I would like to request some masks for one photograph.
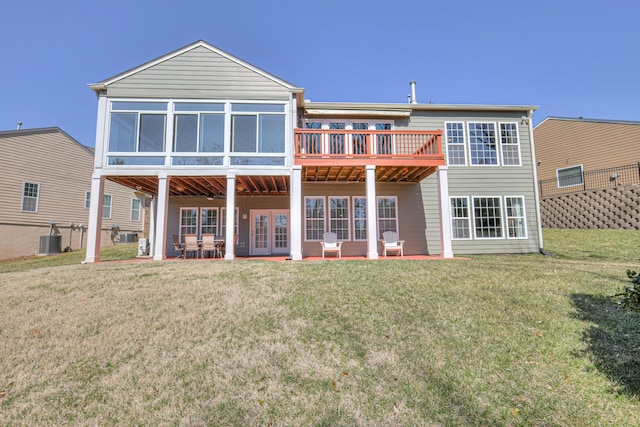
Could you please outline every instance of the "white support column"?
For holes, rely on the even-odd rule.
[[[302,260],[302,194],[302,181],[301,166],[293,166],[290,181],[290,217],[291,221],[290,225],[291,241],[291,251],[290,256],[292,260]]]
[[[169,193],[169,178],[166,176],[159,176],[158,183],[158,191],[156,215],[155,228],[155,233],[154,252],[153,259],[159,261],[164,260],[166,254],[166,250],[165,246],[166,242],[166,232],[168,211]]]
[[[85,263],[94,263],[100,261],[100,249],[102,221],[103,202],[104,194],[104,186],[105,178],[97,174],[92,175],[91,190],[91,194],[87,236],[87,242]]]
[[[235,230],[234,226],[235,222],[235,175],[227,175],[227,185],[226,189],[227,193],[226,198],[226,220],[225,251],[225,260],[234,260],[235,242],[235,237],[234,239]]]
[[[149,248],[150,252],[148,256],[153,257],[155,253],[155,242],[156,228],[155,230],[156,223],[157,201],[157,197],[154,196],[151,200],[150,210],[149,227]]]
[[[376,169],[375,165],[366,165],[366,197],[367,217],[366,221],[367,227],[367,259],[378,259],[378,227],[377,214],[376,191],[376,177],[375,175]]]
[[[453,258],[451,235],[451,218],[449,197],[448,184],[448,170],[447,166],[440,166],[437,173],[438,191],[438,196],[440,207],[440,228],[441,250],[440,255],[444,258]]]

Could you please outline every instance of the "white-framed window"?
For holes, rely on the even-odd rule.
[[[204,207],[200,209],[200,230],[201,234],[211,234],[216,235],[218,228],[218,208],[214,207]]]
[[[103,219],[111,219],[112,213],[112,195],[104,194],[103,197],[103,207],[102,214]]]
[[[353,235],[355,241],[367,241],[367,220],[366,197],[355,196],[352,200],[353,200],[353,221],[354,237]]]
[[[164,144],[165,138],[167,102],[139,102],[113,101],[111,105],[111,114],[109,138],[109,152],[164,152]]]
[[[285,153],[285,104],[277,104],[237,103],[231,103],[231,110],[232,140],[231,151],[235,153]]]
[[[459,240],[466,240],[471,239],[471,221],[469,205],[469,198],[465,196],[466,197],[450,197],[451,213],[451,221],[452,229],[451,227],[452,239]]]
[[[226,207],[221,207],[220,230],[220,235],[224,238],[226,235]],[[235,229],[234,234],[239,236],[239,208],[237,207],[235,208],[234,223],[234,227]]]
[[[85,209],[90,209],[91,193],[90,191],[86,191],[85,193],[85,197],[84,204]]]
[[[178,102],[174,104],[174,131],[173,152],[202,153],[222,153],[224,150],[224,137],[225,107],[224,103],[212,103]]]
[[[447,154],[447,165],[466,165],[466,153],[465,146],[464,123],[460,122],[445,122],[445,135]]]
[[[184,234],[193,234],[198,235],[198,208],[194,207],[184,207],[180,209],[180,238],[182,242]]]
[[[346,241],[350,240],[350,226],[349,203],[349,197],[337,197],[333,196],[329,198],[329,231],[335,232],[339,240]]]
[[[470,160],[470,165],[499,165],[498,154],[498,144],[495,123],[475,122],[467,122],[468,131]]]
[[[140,221],[141,204],[141,200],[137,198],[132,198],[131,207],[131,221]]]
[[[499,123],[500,129],[500,141],[502,152],[502,162],[504,166],[521,166],[519,137],[518,127],[516,123]]]
[[[378,232],[378,239],[382,240],[383,232],[390,231],[398,232],[397,202],[397,196],[377,196]]]
[[[570,167],[558,169],[556,171],[557,175],[558,187],[560,188],[583,185],[584,183],[584,177],[582,164]]]
[[[501,198],[497,196],[491,196],[487,197],[473,197],[473,214],[475,239],[494,239],[503,238],[502,214],[501,205]]]
[[[512,239],[527,239],[527,234],[526,219],[525,212],[524,197],[520,196],[505,196],[505,204],[507,228],[507,238]]]
[[[35,213],[38,211],[39,193],[39,183],[25,182],[23,184],[23,189],[22,206],[21,210],[24,212],[30,212]]]
[[[322,241],[325,230],[325,197],[305,197],[305,241]]]

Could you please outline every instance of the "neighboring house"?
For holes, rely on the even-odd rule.
[[[448,258],[454,254],[538,252],[542,246],[531,135],[532,106],[447,105],[417,104],[413,84],[411,104],[380,104],[313,102],[304,99],[304,90],[247,63],[201,40],[157,59],[90,86],[99,95],[95,167],[91,192],[101,194],[110,180],[151,195],[151,252],[156,261],[175,255],[172,236],[215,234],[227,241],[225,259],[241,256],[287,255],[294,260],[320,255],[324,231],[334,231],[342,243],[342,255],[377,258],[382,249],[381,241],[383,231],[394,230],[404,242],[404,254],[430,254]],[[100,261],[100,247],[94,231],[101,228],[99,199],[92,199],[86,262]]]
[[[0,259],[59,252],[68,248],[75,250],[86,246],[90,194],[94,160],[93,152],[57,127],[0,132],[0,171],[0,248]],[[104,228],[97,236],[102,245],[112,244],[119,241],[122,233],[136,233],[142,230],[143,217],[142,200],[136,198],[132,190],[110,181],[104,188],[104,196],[100,204],[101,213],[104,217]],[[48,236],[42,242],[41,236]]]
[[[548,117],[534,128],[534,133],[543,227],[576,228],[622,228],[639,229],[640,219],[637,207],[640,201],[640,122],[573,118]]]

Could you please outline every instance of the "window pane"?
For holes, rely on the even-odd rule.
[[[284,165],[284,157],[232,157],[230,164],[233,165],[240,165],[245,166],[249,165],[272,166],[280,166]]]
[[[91,192],[87,191],[85,194],[85,208],[87,209],[91,208],[90,207]]]
[[[201,234],[217,234],[217,212],[218,212],[216,208],[203,208],[201,211]]]
[[[382,240],[383,233],[387,231],[392,231],[397,232],[397,222],[396,199],[392,197],[379,197],[377,201],[378,203],[378,230],[379,234],[378,238]]]
[[[199,148],[201,152],[224,152],[224,116],[217,114],[202,114],[200,117],[200,144]]]
[[[502,230],[500,201],[500,197],[490,197],[488,198],[474,198],[474,217],[476,238],[502,238]]]
[[[366,210],[366,198],[362,198],[358,197],[353,199],[354,209],[354,240],[367,240],[366,217],[367,219]]]
[[[558,187],[566,187],[578,185],[583,185],[583,179],[582,166],[569,167],[571,168],[559,169],[557,170],[558,182]]]
[[[285,108],[284,104],[243,104],[237,103],[232,105],[232,111],[237,112],[285,112]]]
[[[112,110],[121,110],[144,111],[167,111],[167,102],[112,102]]]
[[[196,152],[197,146],[198,115],[175,115],[175,139],[174,152]]]
[[[110,219],[111,217],[112,197],[111,195],[105,195],[107,194],[103,195],[103,208],[102,215],[104,219]]]
[[[257,120],[257,116],[251,115],[246,116],[233,116],[232,125],[232,152],[256,152],[256,142]]]
[[[107,159],[109,165],[116,166],[127,166],[136,165],[143,166],[160,165],[164,165],[165,161],[164,157],[155,157],[149,156],[137,157],[119,156],[115,157],[110,155]]]
[[[508,228],[508,238],[526,238],[526,224],[524,208],[524,199],[521,197],[506,197],[507,224]]]
[[[220,112],[224,111],[224,104],[218,103],[176,103],[174,107],[175,111],[216,111]]]
[[[197,224],[198,208],[181,208],[180,225],[180,233],[182,237],[186,234],[197,234]]]
[[[204,166],[219,165],[223,165],[223,157],[212,157],[190,156],[176,156],[172,158],[172,165],[177,166]]]
[[[260,137],[258,151],[265,153],[284,153],[285,137],[285,117],[278,115],[260,115]]]
[[[500,132],[502,151],[504,165],[520,165],[519,146],[517,127],[515,123],[502,123],[500,126]]]
[[[315,240],[317,241],[322,240],[325,229],[324,224],[324,198],[305,198],[305,226],[306,240]]]
[[[23,197],[22,210],[28,212],[37,212],[37,206],[38,196],[39,184],[31,183],[25,183],[23,190]]]
[[[468,200],[465,196],[461,198],[451,198],[451,205],[452,229],[452,239],[469,239],[471,235],[469,220],[469,215]]]
[[[471,165],[498,165],[497,152],[497,144],[495,130],[495,125],[492,123],[469,123],[469,138],[471,158]]]
[[[132,199],[131,214],[131,220],[134,221],[139,221],[140,219],[140,207],[141,203],[140,199]]]
[[[109,151],[114,152],[132,152],[136,151],[137,127],[137,113],[111,113],[111,120],[109,140]]]
[[[349,240],[349,214],[348,197],[330,197],[329,200],[330,225],[329,229],[336,233],[338,239],[343,240]]]
[[[447,157],[449,165],[465,165],[465,151],[464,136],[463,123],[447,123],[446,128]]]
[[[160,152],[164,151],[165,116],[166,115],[154,114],[141,114],[140,123],[140,133],[139,152]]]

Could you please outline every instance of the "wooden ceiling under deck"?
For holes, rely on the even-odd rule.
[[[226,176],[173,176],[169,178],[170,185],[169,192],[170,196],[182,196],[205,197],[212,196],[218,198],[226,197]],[[290,188],[289,177],[285,176],[236,176],[236,195],[265,196],[288,196]],[[365,182],[366,178],[365,166],[304,166],[302,172],[302,182]],[[377,166],[376,171],[376,182],[419,182],[436,171],[437,167],[411,166]],[[158,190],[158,178],[154,176],[108,176],[107,179],[135,190],[151,195],[157,196]]]

